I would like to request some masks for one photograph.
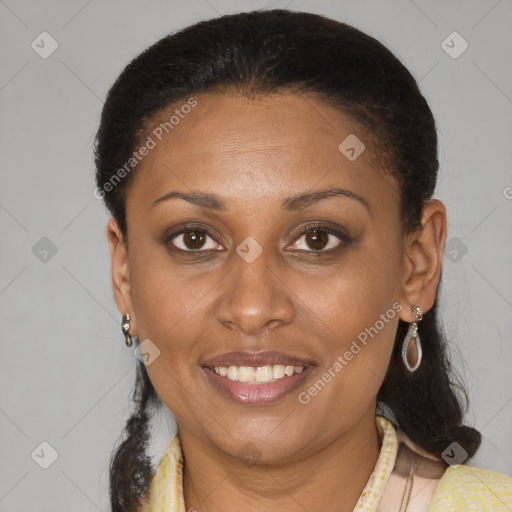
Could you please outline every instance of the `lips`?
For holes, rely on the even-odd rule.
[[[234,381],[222,376],[218,375],[208,367],[203,368],[208,381],[216,391],[229,400],[236,403],[246,405],[269,405],[279,401],[295,391],[311,376],[315,369],[315,365],[308,365],[300,374],[296,373],[292,376],[286,376],[275,381],[264,383],[245,383]]]
[[[310,360],[277,351],[262,351],[258,352],[238,351],[219,355],[203,362],[203,369],[208,381],[216,391],[226,398],[239,404],[252,405],[268,405],[278,401],[297,390],[310,375],[314,372],[316,365]],[[253,370],[260,372],[264,370],[268,373],[268,369],[273,369],[274,375],[269,375],[263,379],[255,373],[255,378],[266,382],[257,382],[253,379],[249,382],[240,382],[235,375],[227,375],[228,372],[238,373],[242,368],[245,374]],[[286,368],[286,375],[282,370]],[[279,371],[279,376],[274,373]]]

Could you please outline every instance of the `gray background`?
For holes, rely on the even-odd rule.
[[[107,215],[102,203],[93,196],[94,172],[91,147],[105,94],[124,65],[141,50],[168,33],[193,22],[231,12],[261,8],[283,7],[320,13],[351,24],[376,37],[393,50],[417,78],[438,122],[441,169],[436,197],[446,202],[449,219],[448,247],[444,262],[441,309],[455,364],[468,386],[471,404],[465,421],[483,432],[483,446],[470,464],[512,475],[512,282],[511,275],[512,151],[512,58],[511,1],[357,1],[228,1],[224,0],[158,1],[32,1],[0,0],[1,45],[0,98],[1,117],[0,262],[0,309],[2,333],[0,439],[0,511],[31,511],[108,510],[108,459],[127,418],[136,360],[124,344],[111,291],[109,257],[105,234]],[[168,414],[155,424],[157,440],[152,450],[156,461],[161,456],[173,430]],[[30,45],[45,30],[59,43],[56,51],[44,60]],[[441,43],[455,30],[470,44],[458,58],[451,57]],[[41,443],[48,442],[59,454],[47,470],[38,465],[51,462],[51,449]],[[461,40],[448,41],[453,53],[461,50]]]

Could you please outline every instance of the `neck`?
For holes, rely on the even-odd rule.
[[[280,462],[250,464],[245,463],[206,443],[204,438],[194,436],[191,432],[179,430],[180,440],[184,456],[183,490],[186,510],[196,510],[202,512],[212,512],[220,510],[256,510],[263,512],[279,510],[285,512],[303,512],[307,510],[322,510],[326,512],[352,512],[376,464],[380,450],[380,441],[375,421],[375,409],[370,409],[359,422],[327,444],[300,458],[294,458],[293,462]]]

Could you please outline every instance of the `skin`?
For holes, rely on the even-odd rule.
[[[443,203],[434,199],[424,206],[421,230],[401,236],[399,191],[395,180],[372,167],[371,148],[363,130],[337,111],[311,96],[285,94],[249,99],[233,94],[195,96],[199,104],[143,159],[126,196],[128,242],[124,239],[114,219],[109,220],[107,232],[112,262],[113,291],[119,311],[132,317],[130,334],[149,339],[160,349],[160,356],[146,368],[158,394],[175,415],[185,459],[184,490],[185,505],[204,512],[223,510],[294,511],[352,511],[378,460],[380,443],[375,423],[376,396],[388,366],[399,320],[413,321],[412,303],[428,312],[435,299],[446,238],[446,212]],[[270,405],[240,405],[222,396],[208,383],[200,364],[206,359],[231,350],[279,350],[315,362],[315,371],[299,390]],[[396,302],[403,307],[308,405],[299,404],[297,393],[308,389],[350,346],[361,331],[375,323]],[[363,197],[370,207],[348,197],[328,197],[300,211],[284,212],[280,201],[295,194],[334,187],[347,189]],[[187,248],[183,234],[163,243],[164,234],[186,222],[198,222],[216,237],[207,237],[199,255],[170,247]],[[153,205],[155,200],[173,190],[215,193],[227,201],[227,211],[212,211],[176,198]],[[321,256],[301,230],[315,225],[318,220],[348,232],[352,240],[349,244],[331,234]],[[352,132],[368,146],[356,160],[350,162],[337,147]],[[264,248],[262,254],[250,264],[238,255],[235,248],[250,235]],[[241,458],[248,440],[260,456],[258,464],[246,464]]]

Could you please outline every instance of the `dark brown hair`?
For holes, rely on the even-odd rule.
[[[125,193],[137,168],[111,186],[113,176],[129,159],[147,135],[147,128],[163,110],[202,92],[225,92],[243,94],[249,97],[285,92],[310,93],[338,109],[365,130],[380,168],[394,177],[400,187],[402,228],[403,234],[418,229],[424,204],[432,197],[436,185],[438,166],[436,126],[432,113],[413,76],[395,56],[377,40],[351,26],[319,15],[278,9],[240,13],[200,22],[159,40],[127,65],[109,91],[103,110],[95,146],[97,189],[126,237]],[[423,348],[423,360],[417,372],[409,374],[402,363],[400,347],[408,325],[400,320],[391,362],[377,397],[379,407],[384,406],[392,412],[393,419],[411,440],[438,457],[454,441],[459,443],[471,457],[480,445],[481,437],[478,431],[462,424],[464,414],[458,390],[468,399],[463,386],[454,381],[446,350],[446,342],[437,321],[436,302],[418,326]],[[149,437],[148,420],[153,408],[162,405],[149,379],[143,364],[139,362],[134,394],[137,409],[127,422],[124,439],[112,456],[110,472],[110,493],[113,512],[134,511],[146,493],[154,470],[146,453]]]

